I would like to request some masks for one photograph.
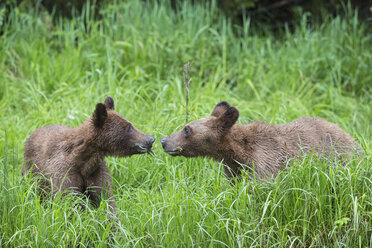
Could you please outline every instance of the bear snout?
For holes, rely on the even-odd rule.
[[[165,139],[165,137],[160,140],[160,141],[162,145],[163,148],[165,148],[166,137]]]
[[[151,149],[153,144],[155,140],[155,138],[153,136],[147,135],[146,139],[139,143],[137,143],[135,144],[135,148],[137,151],[137,153],[151,153]]]
[[[143,142],[141,146],[147,148],[147,149],[151,149],[153,144],[155,140],[155,138],[153,136],[147,135],[147,137],[145,141]]]
[[[147,148],[150,149],[151,149],[153,144],[155,140],[156,139],[152,136],[149,136],[147,143]]]
[[[150,136],[149,142],[151,145],[152,146],[153,142],[154,144],[155,138],[152,136]]]
[[[180,154],[183,149],[178,146],[179,147],[174,148],[174,145],[172,141],[168,142],[167,138],[162,138],[160,141],[165,152],[173,156],[181,155]]]
[[[172,142],[170,141],[165,137],[160,140],[160,141],[165,152],[169,152],[167,151],[173,149],[171,148],[172,146]]]

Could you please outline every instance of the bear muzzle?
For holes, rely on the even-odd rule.
[[[170,155],[175,156],[180,155],[180,154],[182,150],[182,148],[178,146],[179,147],[173,148],[169,147],[169,143],[166,141],[168,141],[167,138],[162,138],[160,141],[165,152],[169,154]]]
[[[147,141],[143,144],[144,143],[139,143],[135,144],[135,146],[137,150],[138,153],[151,153],[151,149],[153,144],[155,140],[156,139],[152,136],[148,136],[148,137]]]

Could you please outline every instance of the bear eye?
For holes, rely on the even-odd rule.
[[[133,129],[132,125],[128,125],[125,129],[126,132],[131,132]]]
[[[190,134],[191,132],[191,128],[187,126],[185,126],[183,130],[183,131],[186,136]]]

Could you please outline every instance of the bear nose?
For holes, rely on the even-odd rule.
[[[166,140],[166,138],[162,138],[160,141],[163,147],[164,148]]]
[[[151,136],[150,135],[150,139],[149,140],[151,144],[153,144],[155,140],[155,138]]]

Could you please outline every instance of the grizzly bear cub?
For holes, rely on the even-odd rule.
[[[134,127],[132,123],[128,121],[120,115],[114,109],[114,100],[110,97],[106,97],[104,104],[98,102],[92,117],[88,118],[80,127],[76,128],[60,125],[45,126],[34,131],[25,143],[24,159],[25,163],[22,169],[22,174],[24,174],[32,169],[32,175],[41,175],[46,178],[51,180],[42,180],[42,186],[47,193],[51,191],[55,194],[60,190],[62,192],[73,192],[86,194],[95,206],[99,206],[101,194],[108,196],[112,212],[116,212],[116,207],[113,196],[111,178],[104,159],[107,156],[115,156],[122,157],[145,153],[150,151],[155,138],[142,132]]]
[[[161,142],[165,152],[173,156],[181,155],[187,157],[207,156],[224,163],[224,172],[228,178],[239,176],[243,167],[247,167],[255,171],[258,176],[262,178],[276,176],[286,165],[291,158],[299,158],[303,152],[308,153],[315,152],[319,156],[328,157],[334,154],[340,161],[346,156],[350,158],[360,152],[360,148],[350,135],[346,133],[335,124],[319,118],[304,117],[282,125],[271,125],[261,122],[256,122],[242,125],[235,124],[239,116],[238,110],[223,101],[216,105],[210,117],[197,120],[185,125],[182,130],[162,139]]]

